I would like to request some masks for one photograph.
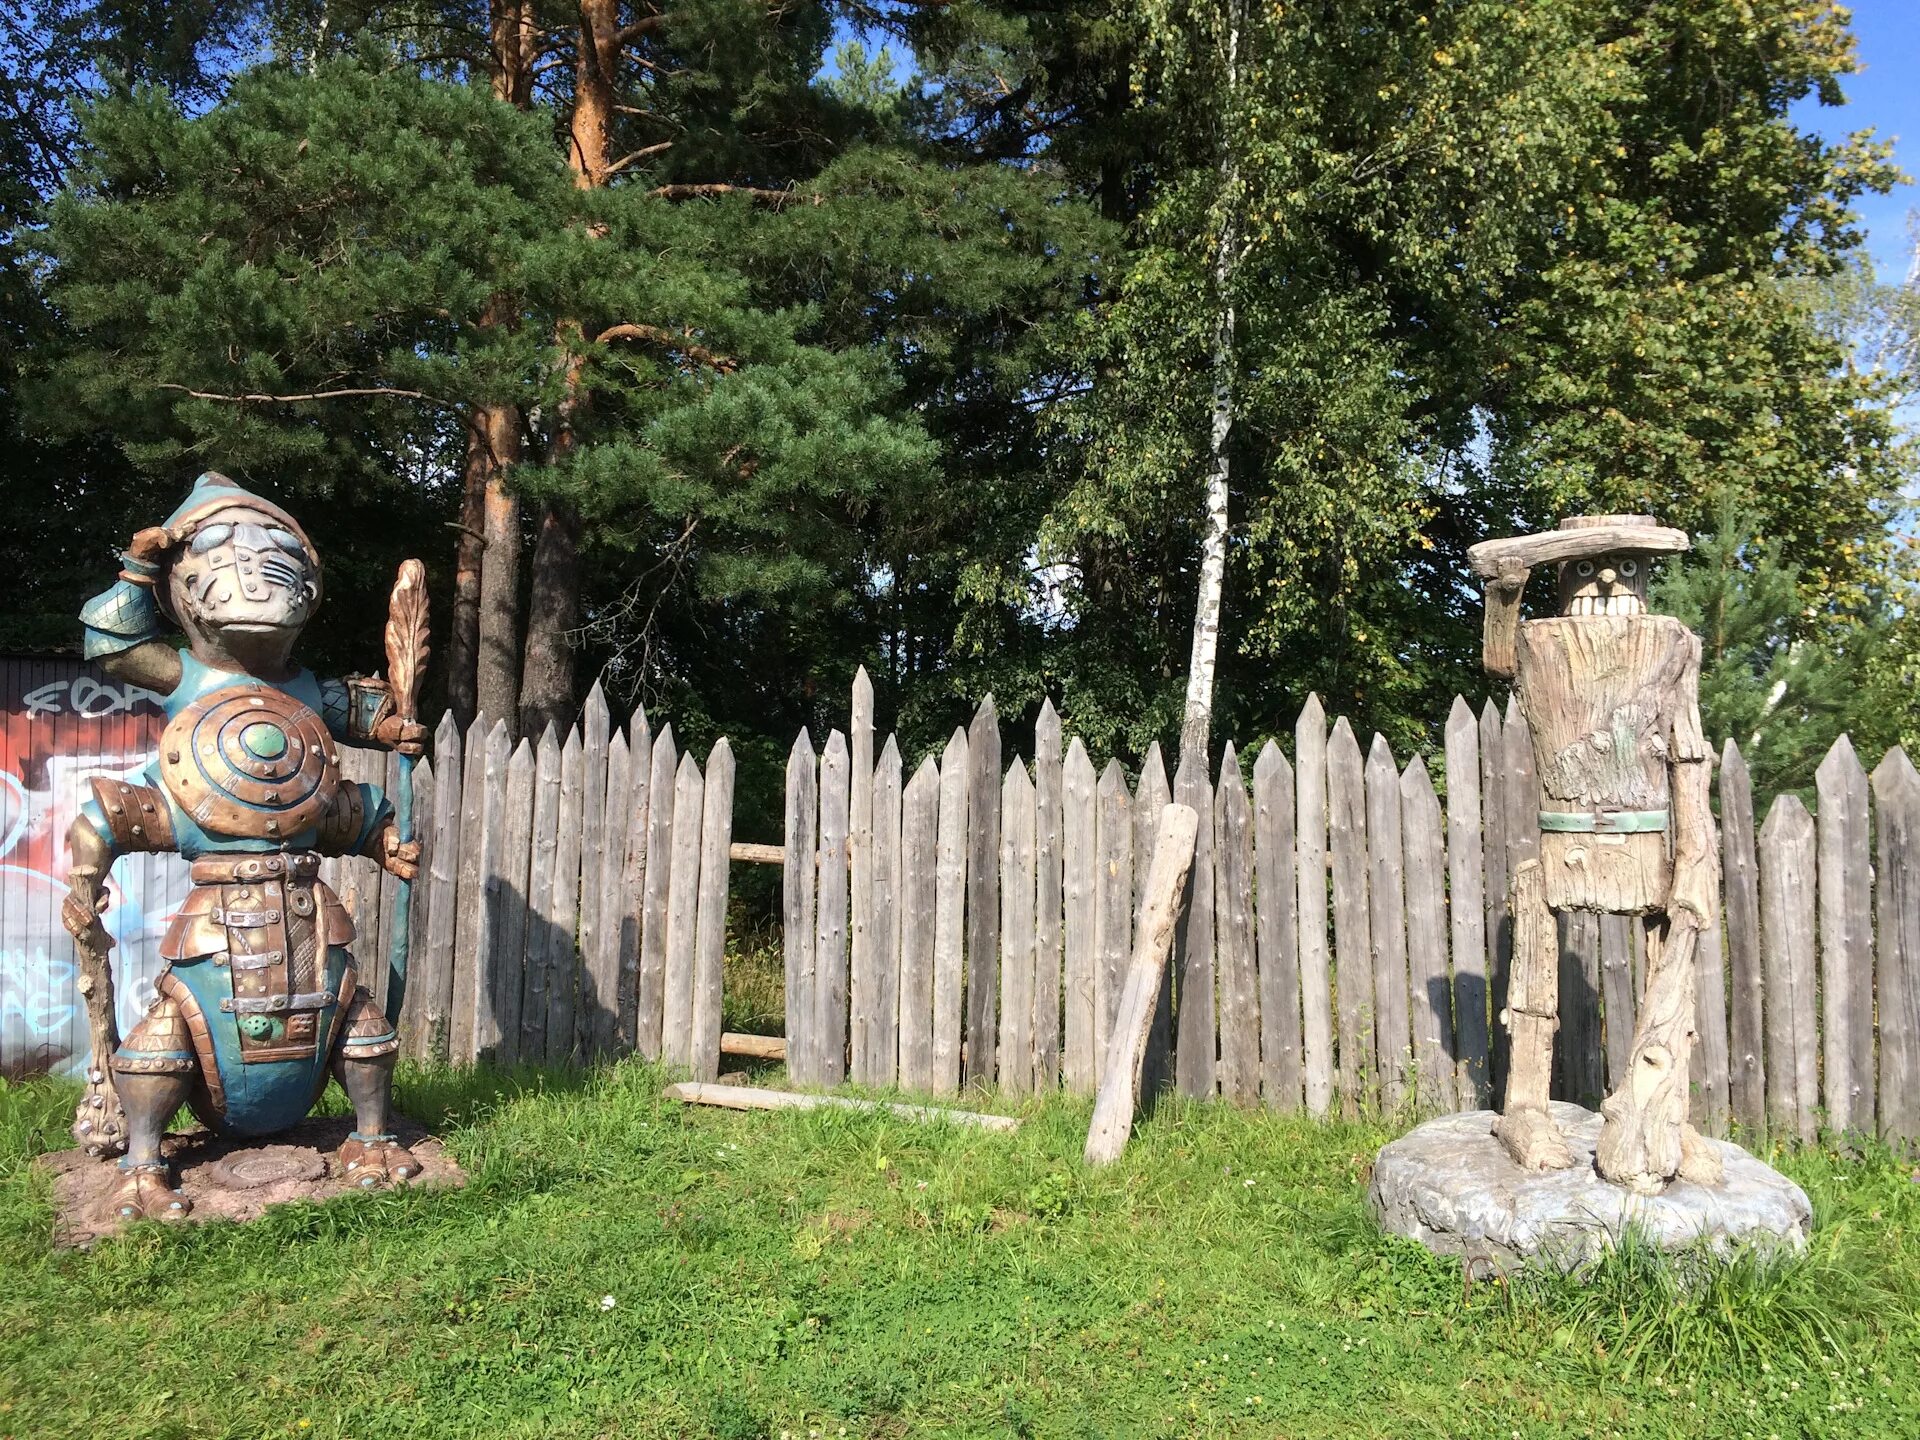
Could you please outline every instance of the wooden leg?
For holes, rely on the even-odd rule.
[[[1697,926],[1683,913],[1677,925],[1667,917],[1652,918],[1647,925],[1646,985],[1624,1082],[1602,1103],[1603,1124],[1595,1161],[1602,1178],[1645,1194],[1659,1193],[1678,1173],[1697,1183],[1716,1183],[1720,1177],[1719,1155],[1687,1126],[1691,1053],[1695,1040],[1695,953],[1698,937]]]
[[[1514,873],[1511,893],[1514,936],[1507,1005],[1500,1018],[1511,1036],[1511,1053],[1501,1115],[1494,1132],[1522,1170],[1568,1169],[1572,1156],[1549,1111],[1553,1037],[1558,1027],[1559,954],[1555,918],[1546,901],[1543,873],[1538,861],[1526,861]]]

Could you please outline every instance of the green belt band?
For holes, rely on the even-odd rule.
[[[1668,827],[1668,810],[1610,810],[1598,812],[1571,812],[1539,811],[1539,821],[1542,831],[1564,833],[1626,834],[1664,832]]]

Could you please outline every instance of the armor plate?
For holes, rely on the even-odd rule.
[[[322,720],[312,709],[286,693],[254,682],[214,691],[188,704],[168,723],[161,740],[160,775],[171,797],[207,832],[237,838],[284,840],[312,829],[329,810],[340,783],[337,756]]]

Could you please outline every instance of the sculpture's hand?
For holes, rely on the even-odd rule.
[[[76,941],[91,940],[103,949],[110,949],[113,943],[100,918],[111,904],[111,896],[104,884],[97,884],[88,876],[77,874],[70,877],[70,889],[62,904],[61,915],[63,926]]]
[[[1666,908],[1672,923],[1687,925],[1696,930],[1704,930],[1710,923],[1715,912],[1714,899],[1717,883],[1716,867],[1708,859],[1692,859],[1682,856],[1677,859]]]
[[[397,715],[388,715],[375,725],[370,736],[375,742],[406,756],[417,757],[423,754],[430,735],[429,729],[416,721],[404,719]]]
[[[384,869],[402,880],[411,882],[417,879],[422,847],[418,841],[401,841],[397,827],[389,822],[378,834],[378,857]]]

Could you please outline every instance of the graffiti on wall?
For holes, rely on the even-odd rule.
[[[66,835],[94,775],[134,776],[152,755],[165,719],[154,692],[108,679],[96,667],[72,660],[0,659],[0,1075],[14,1077],[45,1072],[74,1074],[85,1066],[88,1034],[72,941],[59,922],[68,861]],[[176,856],[122,856],[110,876],[110,903],[103,920],[115,943],[116,1006],[122,1031],[134,1024],[150,1002],[161,965],[157,951],[165,920],[190,889],[187,867]]]

